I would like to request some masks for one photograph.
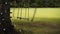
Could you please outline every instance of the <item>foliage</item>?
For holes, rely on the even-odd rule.
[[[13,2],[12,0],[11,7],[60,7],[60,4],[59,0],[14,0]]]

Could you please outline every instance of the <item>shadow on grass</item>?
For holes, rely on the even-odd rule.
[[[36,21],[32,22],[24,22],[20,23],[22,22],[17,23],[19,22],[13,23],[17,25],[16,29],[17,27],[19,32],[20,28],[23,28],[21,30],[21,34],[60,34],[60,24],[56,22],[57,23],[53,22],[43,21]]]

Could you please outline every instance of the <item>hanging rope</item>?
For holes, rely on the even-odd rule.
[[[15,10],[15,9],[14,7],[13,13],[13,17],[16,17],[14,16]],[[15,5],[14,2],[13,4]],[[16,2],[16,1],[15,0],[15,2]],[[17,6],[16,5],[16,7],[17,7]]]
[[[25,19],[26,17],[26,12],[27,12],[25,7]]]
[[[29,0],[28,1],[28,21],[29,19]]]
[[[19,18],[19,13],[20,11],[19,6],[20,8],[20,2],[18,5],[18,9],[17,18]]]
[[[19,6],[21,7],[20,18],[21,20],[22,18],[22,6]],[[22,5],[22,1],[21,4]]]
[[[15,17],[15,15],[14,17],[15,9],[16,8],[13,8],[12,17],[11,21],[12,20],[13,20],[12,23],[13,25]]]
[[[35,8],[33,16],[31,20],[32,22],[34,20],[36,12],[36,8]]]
[[[19,18],[19,13],[20,9],[18,8],[17,18]]]
[[[33,21],[35,17],[36,12],[36,8],[35,8],[33,16],[31,21]],[[36,0],[35,2],[37,3]],[[35,5],[35,7],[36,7],[36,6]]]
[[[26,6],[26,2],[24,2],[25,12],[25,18],[26,20],[26,15],[27,11]]]
[[[15,15],[15,8],[13,8],[13,10],[12,14],[13,12],[12,17],[13,17],[12,20],[13,20],[12,23],[14,23]],[[16,5],[16,7],[17,7],[17,6]]]
[[[29,19],[29,7],[28,9],[28,21]]]
[[[15,9],[14,7],[13,12],[13,16],[14,18]]]
[[[18,13],[20,13],[20,16],[17,18],[22,19],[22,4],[23,2],[21,1],[21,4],[19,5],[20,9],[19,10],[20,10],[20,12],[18,11]],[[21,10],[20,10],[21,9]]]

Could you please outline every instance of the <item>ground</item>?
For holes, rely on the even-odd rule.
[[[32,22],[30,21],[24,21],[18,20],[20,21],[16,20],[17,21],[13,20],[16,22],[13,23],[16,29],[20,31],[21,31],[22,28],[24,31],[22,34],[60,34],[60,24],[59,19],[47,20],[47,19],[44,21],[45,20],[41,21],[42,20],[38,21],[37,20]]]

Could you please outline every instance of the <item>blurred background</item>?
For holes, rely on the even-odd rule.
[[[36,8],[36,11],[33,21],[30,20],[33,18],[33,16],[35,8],[29,8],[29,13],[29,17],[28,16],[28,10],[27,12],[28,9],[26,8],[22,8],[22,16],[21,17],[25,18],[30,18],[29,19],[29,20],[25,19],[21,19],[17,18],[19,16],[20,17],[21,13],[21,8],[12,8],[9,10],[13,13],[10,14],[11,18],[12,16],[11,20],[16,29],[18,30],[22,29],[26,31],[25,32],[27,31],[28,34],[30,31],[34,33],[35,34],[57,34],[58,33],[59,34],[60,30],[60,8]],[[25,15],[26,12],[26,17]],[[19,9],[19,11],[17,10]],[[15,10],[14,11],[14,9],[15,9]],[[31,33],[30,32],[30,34],[31,34]]]
[[[27,8],[28,7],[37,8],[41,7],[39,8],[46,7],[60,7],[60,0],[11,0],[11,7],[20,7],[18,6],[23,7]]]
[[[60,0],[12,0],[10,4],[11,5],[10,12],[13,12],[9,15],[13,18],[11,18],[12,23],[16,29],[17,30],[21,32],[23,33],[21,34],[60,34],[60,7],[59,9],[60,5]],[[21,31],[21,29],[22,29],[22,30]]]

